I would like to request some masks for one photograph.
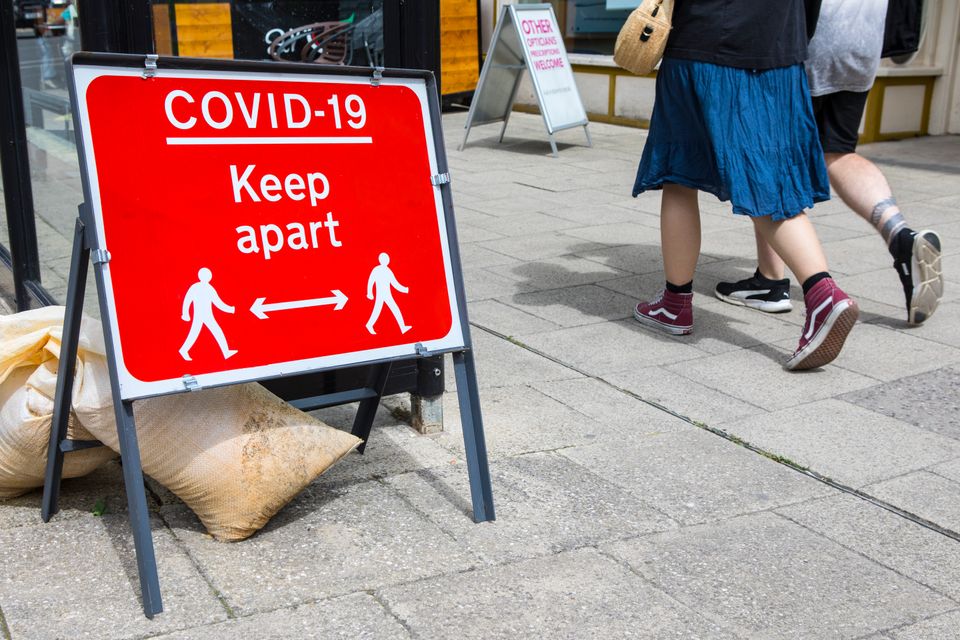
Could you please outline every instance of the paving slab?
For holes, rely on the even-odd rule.
[[[766,451],[782,456],[846,485],[860,487],[960,456],[960,442],[840,400],[828,399],[763,415],[749,417],[735,422],[718,425],[722,429]]]
[[[533,452],[559,449],[591,443],[611,431],[606,425],[529,386],[499,387],[481,390],[480,394],[484,429],[489,458],[496,459]],[[460,460],[464,455],[461,418],[456,394],[449,392],[443,398],[444,431],[432,437]]]
[[[658,220],[651,214],[636,212],[630,221],[610,224],[596,224],[564,230],[565,235],[611,247],[616,246],[647,244],[659,237]],[[607,222],[601,218],[594,218],[594,224],[598,221]]]
[[[256,535],[240,543],[220,543],[208,536],[192,512],[184,506],[163,507],[161,515],[234,612],[244,615],[281,608],[450,572],[462,571],[476,565],[476,557],[463,551],[454,541],[416,512],[388,486],[379,481],[336,486],[316,485],[309,487],[286,506]]]
[[[663,367],[642,367],[603,375],[604,379],[614,385],[629,391],[649,401],[657,403],[668,409],[692,420],[710,425],[732,421],[749,416],[768,413],[767,410],[747,402],[736,399],[677,374]]]
[[[472,512],[469,496],[468,478],[463,468],[430,469],[391,478],[389,482],[417,512],[423,514],[464,548],[478,555],[486,564],[501,564],[527,558],[544,556],[610,541],[675,528],[677,523],[636,496],[624,492],[588,469],[554,453],[537,453],[497,461],[490,465],[497,521],[477,524],[462,516]]]
[[[693,427],[680,433],[647,434],[628,440],[601,440],[594,444],[561,450],[561,454],[582,465],[686,525],[718,520],[804,501],[814,497],[830,494],[833,490],[823,484],[706,431]]]
[[[539,317],[521,308],[517,308],[499,300],[483,300],[471,304],[469,308],[469,315],[471,323],[497,332],[507,336],[512,336],[537,333],[559,329],[560,325],[550,320]],[[504,299],[509,300],[523,294],[518,294]]]
[[[960,362],[960,349],[951,347],[901,332],[892,334],[887,328],[860,323],[851,332],[843,349],[835,364],[845,369],[881,380],[888,381],[929,371]]]
[[[507,295],[567,287],[600,282],[629,275],[625,272],[581,257],[570,255],[561,255],[553,258],[538,260],[517,265],[504,265],[491,267],[488,271],[518,283],[517,288],[513,291],[506,292]]]
[[[960,331],[957,331],[957,326],[960,321],[960,301],[942,303],[938,308],[936,315],[923,325],[919,327],[907,329],[911,335],[915,335],[931,341],[951,346],[955,348],[960,348]],[[960,286],[952,286],[948,283],[945,293],[950,292],[960,296]]]
[[[780,509],[777,513],[839,544],[928,587],[960,604],[960,543],[939,533],[908,520],[862,499],[846,494],[842,494]]]
[[[131,531],[126,515],[109,515],[55,520],[49,523],[0,531],[0,604],[6,624],[14,639],[49,638],[130,638],[225,620],[228,614],[189,556],[157,518],[151,518],[151,525],[165,612],[151,620],[144,617],[139,596],[139,581]]]
[[[893,640],[956,640],[960,639],[960,609],[940,616],[935,616],[921,622],[888,632],[887,636]]]
[[[695,359],[665,365],[667,369],[717,391],[771,411],[800,405],[871,386],[877,383],[876,379],[833,365],[805,372],[792,372],[784,370],[782,366],[796,345],[795,341],[721,353],[711,357]],[[842,352],[836,363],[842,363],[844,356]]]
[[[502,300],[506,304],[564,327],[589,325],[611,320],[621,320],[632,316],[633,299],[597,285],[583,285],[526,294],[518,294]]]
[[[960,440],[960,401],[956,393],[960,386],[960,369],[948,367],[917,375],[905,377],[840,396],[843,400],[941,435]]]
[[[523,261],[529,262],[587,251],[603,247],[604,245],[571,237],[558,232],[543,232],[534,234],[501,239],[484,242],[479,245],[496,252]]]
[[[704,357],[704,352],[684,343],[682,337],[672,337],[645,328],[632,319],[564,329],[518,337],[520,341],[542,353],[549,354],[565,363],[594,375],[602,375],[634,367],[652,366],[687,360],[698,360]]]
[[[206,640],[233,640],[237,638],[254,638],[258,640],[286,640],[290,639],[319,640],[338,639],[401,640],[411,638],[410,633],[370,595],[361,593],[235,619],[220,623],[180,631],[155,637],[159,640],[190,640],[202,638]]]
[[[951,461],[930,468],[930,471],[953,481],[960,483],[960,457]]]
[[[61,484],[59,503],[60,511],[53,517],[58,520],[87,518],[91,513],[101,499],[110,513],[126,513],[127,505],[122,476],[122,470],[117,461],[110,461],[83,477],[65,480]],[[0,530],[42,524],[41,513],[42,487],[16,498],[0,501]]]
[[[454,636],[467,639],[543,637],[560,639],[605,638],[707,639],[735,637],[699,613],[699,607],[683,606],[648,584],[624,566],[592,550],[582,550],[530,561],[440,578],[383,590],[377,593],[389,607],[418,637],[439,638]]]
[[[482,329],[471,331],[475,355],[478,383],[481,389],[503,386],[516,386],[536,382],[577,378],[583,376],[571,369],[511,342],[506,341]],[[455,388],[455,378],[453,366],[446,368],[445,378],[449,390]]]
[[[583,378],[572,380],[536,383],[532,386],[543,393],[559,401],[570,408],[595,420],[610,432],[618,432],[627,438],[646,433],[658,433],[684,431],[691,427],[686,422],[669,414],[661,409],[631,397],[623,392],[604,382],[593,378]]]
[[[904,475],[894,479],[868,486],[865,490],[871,495],[886,501],[960,535],[960,483],[929,472],[920,471]]]
[[[956,608],[956,603],[926,587],[777,515],[767,513],[737,518],[719,523],[671,531],[602,547],[625,561],[636,571],[681,602],[731,626],[747,637],[770,638],[856,638],[901,624],[906,624]]]

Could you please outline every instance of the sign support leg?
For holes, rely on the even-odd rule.
[[[375,395],[361,401],[357,413],[352,430],[353,435],[364,440],[357,449],[358,453],[363,453],[370,434],[377,410],[387,383],[392,365],[388,362],[375,368],[372,375],[373,379],[369,387],[375,391]]]
[[[145,492],[141,461],[135,425],[132,401],[117,402],[118,397],[115,393],[115,413],[120,444],[123,473],[131,524],[133,532],[144,613],[150,619],[163,609]]]
[[[558,150],[555,139],[554,134],[550,132],[549,136],[549,140],[552,151],[553,158],[559,158]]]
[[[587,141],[587,146],[592,148],[592,140],[588,127],[588,125],[584,125],[584,131]]]
[[[504,138],[506,129],[513,109],[520,84],[524,74],[522,70],[516,75],[511,92],[511,95],[505,115],[503,125],[500,132],[499,143],[502,143]]]
[[[495,519],[492,491],[480,406],[475,366],[472,350],[454,353],[453,356],[459,403],[473,507],[473,518],[475,522],[491,521]]]
[[[64,322],[62,335],[54,409],[52,419],[41,511],[42,520],[47,523],[59,509],[58,504],[64,457],[61,445],[67,438],[68,422],[71,408],[83,304],[90,254],[90,250],[85,238],[85,225],[79,217],[76,221]]]

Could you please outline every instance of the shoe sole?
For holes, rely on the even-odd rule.
[[[848,335],[859,317],[859,308],[855,301],[848,299],[838,304],[831,312],[818,332],[803,350],[793,355],[784,365],[787,370],[807,370],[823,366],[833,361],[841,351]]]
[[[643,325],[671,335],[687,335],[692,333],[692,326],[679,326],[666,324],[642,314],[638,312],[634,308],[634,318]]]
[[[793,306],[790,300],[783,300],[774,302],[762,300],[750,300],[737,298],[725,295],[715,290],[715,296],[722,301],[738,306],[742,306],[754,309],[768,313],[785,313],[793,310]]]
[[[943,294],[943,279],[941,263],[941,240],[936,232],[929,230],[918,232],[914,240],[912,261],[913,277],[913,291],[908,314],[908,323],[912,325],[920,325],[932,315],[938,306]]]

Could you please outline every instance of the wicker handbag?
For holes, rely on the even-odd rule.
[[[615,45],[614,60],[617,65],[637,75],[645,75],[651,73],[663,56],[671,27],[674,0],[642,0],[640,6],[631,13],[619,34]]]

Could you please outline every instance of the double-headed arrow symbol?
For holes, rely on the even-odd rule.
[[[344,307],[348,300],[347,296],[339,290],[331,290],[333,297],[272,303],[265,303],[265,297],[257,298],[249,310],[260,319],[268,319],[267,312],[277,311],[318,306],[335,305],[334,310],[339,311]]]

